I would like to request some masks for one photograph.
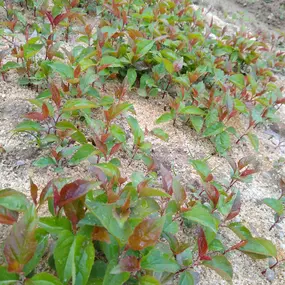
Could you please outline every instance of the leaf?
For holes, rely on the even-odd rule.
[[[37,205],[37,204],[38,188],[36,184],[35,185],[31,178],[30,179],[30,190],[31,196],[35,205]]]
[[[219,200],[220,194],[216,187],[213,185],[209,183],[208,183],[205,188],[206,194],[207,192],[208,197],[212,202],[212,204],[213,202],[215,209],[217,205]]]
[[[170,198],[171,196],[163,190],[161,189],[153,188],[149,187],[145,187],[141,189],[140,188],[139,195],[141,197],[165,197]]]
[[[178,205],[183,205],[185,203],[187,196],[186,197],[186,192],[184,188],[181,184],[179,180],[175,178],[173,178],[172,184],[173,194],[174,192],[174,197]]]
[[[164,65],[166,70],[171,74],[175,73],[174,72],[174,68],[173,63],[169,60],[165,58],[163,58],[162,61]]]
[[[242,240],[247,240],[251,238],[252,238],[252,236],[249,230],[245,226],[238,222],[236,222],[229,224],[228,227],[229,228]]]
[[[46,273],[42,272],[44,273],[39,273],[35,275],[30,279],[27,279],[24,284],[27,285],[62,285],[62,284],[59,280],[59,279],[52,275],[48,273]]]
[[[18,218],[19,215],[17,211],[13,211],[5,208],[1,206],[0,207],[0,224],[4,224],[11,225],[17,222]]]
[[[69,231],[64,231],[59,237],[56,244],[54,251],[54,256],[56,269],[60,280],[66,284],[72,276],[73,284],[87,284],[88,279],[94,262],[95,254],[95,250],[91,240],[84,236],[79,234],[75,236]]]
[[[77,129],[71,122],[65,121],[60,121],[62,122],[58,122],[56,125],[56,129],[63,130],[73,130],[77,131]]]
[[[2,66],[2,71],[4,72],[8,71],[12,69],[16,69],[21,67],[21,65],[16,62],[10,61],[6,63]]]
[[[27,210],[31,205],[30,203],[24,194],[15,190],[8,188],[6,189],[0,190],[0,206],[12,211],[23,212]]]
[[[244,246],[237,249],[248,255],[254,259],[264,259],[268,257],[275,257],[277,256],[277,252],[276,248],[271,241],[267,240],[263,238],[249,238]]]
[[[111,273],[113,269],[117,264],[117,261],[115,260],[111,260],[113,261],[110,261],[107,267],[106,271],[102,285],[112,285],[110,284],[117,285],[123,285],[129,279],[130,275],[130,273],[128,272],[124,272],[117,274],[113,274]]]
[[[170,136],[161,129],[159,128],[155,128],[151,130],[151,133],[155,136],[163,140],[164,141],[168,141],[169,137]]]
[[[60,200],[58,206],[61,207],[67,204],[84,196],[94,187],[94,183],[91,182],[86,180],[79,179],[71,183],[67,184],[61,189],[60,194]]]
[[[73,68],[70,66],[66,64],[59,61],[54,61],[56,62],[51,62],[49,65],[54,71],[59,73],[64,79],[73,78],[74,74]]]
[[[87,140],[84,134],[80,131],[75,131],[77,132],[74,132],[71,136],[72,139],[80,143],[81,144],[86,144],[87,142]]]
[[[125,142],[126,140],[126,136],[124,131],[120,126],[116,125],[111,125],[111,126],[110,130],[112,135],[119,141],[121,142]]]
[[[211,171],[207,164],[204,160],[190,160],[191,165],[192,165],[204,181],[210,182],[209,181],[208,177],[211,175]]]
[[[117,274],[123,272],[136,272],[140,270],[140,260],[138,259],[134,256],[126,256],[126,257],[121,258],[118,265],[112,269],[111,273],[113,274]]]
[[[229,134],[227,132],[223,131],[223,132],[217,135],[215,139],[215,143],[217,151],[222,154],[223,154],[229,149],[231,145],[230,138]]]
[[[110,237],[108,231],[103,227],[95,226],[92,233],[92,239],[98,241],[107,242],[105,243],[110,243]]]
[[[221,255],[220,256],[216,256],[212,257],[212,259],[208,261],[208,260],[203,262],[203,265],[212,269],[216,271],[222,278],[231,283],[233,275],[233,271],[232,267],[230,263],[225,256]]]
[[[137,44],[137,51],[136,51],[139,56],[139,58],[142,57],[148,53],[152,48],[155,42],[154,40],[140,39],[139,40]]]
[[[256,152],[257,150],[258,152],[259,146],[259,141],[258,137],[254,134],[252,133],[248,133],[247,135],[252,145]]]
[[[52,165],[56,165],[56,161],[53,158],[49,157],[42,157],[37,160],[33,162],[33,166],[37,167],[42,168]]]
[[[244,88],[245,88],[245,82],[244,75],[242,74],[235,74],[229,77],[230,82],[231,82],[241,90]]]
[[[201,109],[195,106],[187,106],[183,108],[182,108],[179,113],[181,114],[198,115],[205,115],[205,112]]]
[[[184,271],[180,276],[179,282],[178,285],[195,285],[195,281],[193,275],[190,273],[186,271]]]
[[[39,226],[51,234],[58,235],[65,230],[70,231],[72,230],[70,221],[65,217],[58,217],[54,216],[56,217],[41,217],[39,220]]]
[[[206,255],[208,251],[208,246],[205,234],[202,228],[201,227],[199,231],[198,242],[198,252],[200,260],[211,260],[211,258],[210,257]]]
[[[223,123],[219,122],[218,122],[214,124],[209,126],[210,127],[207,127],[203,134],[203,138],[204,137],[214,136],[223,132],[225,127]]]
[[[90,156],[94,154],[98,154],[98,152],[95,147],[91,144],[87,144],[89,143],[82,145],[77,151],[71,158],[69,161],[70,164],[77,164],[84,160]]]
[[[24,55],[25,59],[28,59],[34,56],[40,51],[43,46],[43,44],[31,44],[27,43],[23,45]]]
[[[12,229],[6,241],[4,249],[4,255],[8,264],[8,270],[11,272],[15,272],[19,273],[23,271],[24,265],[29,262],[32,258],[35,252],[37,245],[35,234],[36,229],[37,225],[37,218],[35,210],[32,206],[25,214],[18,223],[14,224]]]
[[[192,256],[192,252],[190,248],[186,248],[185,250],[176,255],[176,259],[178,263],[182,266],[189,266],[193,263]]]
[[[0,266],[0,283],[1,285],[16,284],[20,277],[18,274],[14,273],[9,273],[6,267]]]
[[[129,68],[127,72],[127,77],[129,86],[132,87],[134,84],[136,80],[137,76],[136,70],[133,68]]]
[[[77,98],[75,99],[71,99],[66,102],[63,107],[63,110],[64,112],[69,111],[79,110],[86,109],[98,108],[97,104],[89,100],[82,98]]]
[[[61,103],[61,99],[60,92],[56,85],[53,83],[51,83],[50,87],[50,91],[52,95],[52,99],[56,105],[59,110]]]
[[[115,57],[111,56],[110,56],[106,55],[108,56],[103,56],[100,62],[101,67],[102,66],[107,65],[109,67],[114,67],[112,68],[118,67],[122,67],[122,64],[120,60]]]
[[[40,132],[42,129],[41,125],[37,122],[29,121],[31,120],[27,120],[20,123],[15,127],[14,131],[17,132],[27,132],[29,131]]]
[[[161,285],[161,284],[155,277],[148,275],[143,275],[145,276],[141,276],[139,279],[139,285]]]
[[[128,242],[129,247],[134,250],[141,250],[145,248],[155,244],[159,238],[161,234],[164,224],[165,220],[165,216],[160,218],[150,218],[143,221],[135,228],[133,234],[129,237]]]
[[[225,221],[233,219],[235,217],[239,214],[241,206],[241,196],[239,190],[237,193],[234,201],[230,212],[227,216],[225,220]]]
[[[153,248],[146,256],[145,254],[141,260],[141,268],[146,270],[150,270],[156,272],[168,272],[173,273],[177,272],[180,268],[180,267],[173,257],[167,253],[164,252],[158,249]]]
[[[263,198],[263,203],[264,203],[271,208],[280,216],[282,215],[284,211],[283,207],[283,203],[279,200],[272,198],[265,198],[264,200]]]
[[[190,211],[187,211],[182,214],[183,217],[187,219],[197,223],[201,225],[209,228],[215,232],[216,233],[218,229],[219,221],[219,220],[212,215],[211,214],[207,209],[200,204],[196,204]]]
[[[155,122],[155,124],[159,124],[162,123],[167,122],[173,119],[173,115],[170,113],[165,113],[161,115]]]
[[[196,131],[196,132],[200,133],[200,132],[202,128],[204,123],[204,119],[202,117],[198,116],[190,116],[190,120],[192,124],[192,125]]]

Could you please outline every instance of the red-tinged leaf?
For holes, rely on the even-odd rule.
[[[280,178],[280,187],[282,192],[282,196],[285,196],[285,182],[283,178]]]
[[[46,186],[45,186],[40,195],[39,202],[39,204],[43,204],[46,198],[46,195],[51,186],[52,186],[53,180],[50,180]]]
[[[53,82],[50,87],[50,90],[52,95],[52,99],[56,105],[58,109],[59,109],[61,102],[60,92],[56,85]]]
[[[127,14],[126,10],[123,10],[122,13],[123,24],[126,25],[128,23]]]
[[[168,194],[172,195],[173,193],[172,185],[173,181],[173,178],[171,172],[162,165],[161,165],[160,169],[162,177],[162,180],[163,188]]]
[[[238,169],[240,170],[244,168],[250,164],[254,159],[254,157],[252,156],[249,156],[241,158],[238,162]]]
[[[107,153],[107,146],[102,142],[98,136],[96,136],[94,137],[94,141],[95,143],[97,148],[103,153],[104,157],[106,157]]]
[[[208,198],[213,202],[215,209],[217,205],[219,200],[220,194],[216,187],[213,185],[209,183],[208,183],[205,188],[206,194],[207,192]]]
[[[214,178],[212,174],[210,174],[205,178],[205,182],[209,182],[213,180],[213,178]]]
[[[74,78],[79,78],[81,71],[81,66],[79,65],[78,64],[74,71]]]
[[[199,258],[202,260],[206,260],[202,258],[205,257],[208,251],[208,246],[205,234],[202,228],[199,229],[198,242],[198,250]]]
[[[79,0],[72,0],[71,4],[70,4],[72,8],[76,7],[79,3]]]
[[[56,26],[67,17],[68,17],[70,13],[69,12],[65,12],[67,13],[60,14],[55,17],[53,21],[53,24]]]
[[[110,243],[110,237],[108,231],[103,227],[95,226],[92,233],[92,239],[98,241],[109,243]]]
[[[70,203],[64,205],[63,207],[66,217],[71,221],[73,228],[74,231],[76,231],[76,227],[78,222],[85,216],[85,197],[82,197],[78,199],[73,201]]]
[[[246,245],[248,241],[247,240],[243,240],[238,243],[234,245],[225,251],[227,252],[238,249],[241,247],[242,247]]]
[[[178,179],[174,178],[172,182],[172,187],[174,195],[176,201],[180,206],[185,203],[187,197],[186,192],[184,188],[181,184]]]
[[[256,170],[252,169],[247,169],[243,171],[240,175],[241,177],[245,177],[250,175],[256,173]]]
[[[5,208],[5,207],[0,206],[0,224],[12,225],[13,224],[16,222],[17,222],[18,218],[19,215],[17,211],[10,210]]]
[[[94,173],[99,181],[103,183],[102,184],[108,183],[106,182],[108,181],[107,177],[101,169],[95,166],[96,167],[91,167],[90,172],[93,174]]]
[[[24,265],[30,261],[34,255],[37,245],[36,237],[35,233],[37,226],[37,222],[36,215],[35,211],[31,209],[25,214],[19,222],[14,224],[12,230],[7,238],[6,243],[4,249],[4,253],[6,260],[8,264],[8,272],[15,272],[19,273],[23,271]]]
[[[35,205],[37,205],[37,204],[38,188],[36,184],[35,185],[31,178],[30,179],[30,190],[31,196]]]
[[[79,179],[71,183],[67,184],[61,189],[60,194],[60,198],[59,207],[61,207],[72,202],[73,201],[78,199],[87,194],[91,188],[92,185],[93,184],[88,181]]]
[[[45,14],[50,22],[52,26],[53,24],[54,26],[54,20],[52,15],[50,11],[46,11]]]
[[[109,182],[106,186],[105,188],[107,193],[107,199],[109,204],[114,203],[120,199],[118,198],[120,198],[118,194],[116,194],[113,190],[113,182]]]
[[[112,148],[110,152],[110,156],[111,156],[120,150],[122,143],[119,143],[115,144]]]
[[[140,270],[140,260],[138,259],[134,256],[126,256],[120,260],[119,265],[121,272],[136,272]]]
[[[241,206],[241,198],[240,193],[239,191],[236,195],[235,199],[234,201],[230,212],[226,218],[225,221],[230,220],[234,218],[239,214]]]
[[[128,242],[130,248],[134,250],[141,250],[147,247],[154,245],[160,237],[162,230],[164,225],[165,217],[160,217],[162,218],[157,218],[147,219],[141,222],[134,230],[133,234],[129,237]]]
[[[57,186],[53,184],[53,193],[54,211],[57,216],[59,205],[58,207],[60,200],[60,195],[57,187],[55,187]]]
[[[46,104],[44,103],[43,102],[42,109],[42,114],[44,119],[47,119],[49,115],[49,110]]]
[[[44,118],[43,114],[38,112],[31,112],[27,114],[26,113],[25,117],[32,120],[42,121],[46,119],[47,118]]]

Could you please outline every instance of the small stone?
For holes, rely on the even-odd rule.
[[[275,272],[271,269],[269,267],[266,271],[265,276],[266,278],[269,282],[273,282],[275,278]]]
[[[25,161],[21,160],[18,160],[16,163],[16,165],[17,167],[25,165]]]
[[[276,262],[277,261],[273,258],[269,258],[268,261],[268,265],[269,267],[273,266]]]

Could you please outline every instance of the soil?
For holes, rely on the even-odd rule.
[[[12,136],[11,130],[22,120],[22,114],[31,111],[31,106],[27,100],[35,97],[36,93],[29,89],[21,87],[17,84],[15,78],[10,77],[8,82],[0,81],[0,145],[5,149],[6,153],[0,153],[0,188],[13,188],[29,195],[29,177],[31,176],[40,189],[55,175],[51,169],[39,169],[32,166],[32,162],[45,153],[29,143],[30,139],[28,135]],[[261,204],[262,199],[268,197],[278,197],[280,193],[278,182],[280,177],[285,175],[284,163],[278,163],[279,159],[285,157],[285,147],[275,148],[278,141],[283,139],[280,134],[263,127],[254,130],[260,141],[260,151],[256,155],[261,170],[254,178],[253,182],[249,184],[238,184],[237,188],[241,191],[242,199],[242,205],[241,212],[236,221],[241,221],[250,228],[254,236],[259,236],[271,240],[278,247],[279,257],[285,258],[285,220],[271,231],[267,231],[274,221],[273,212],[267,207]],[[190,184],[199,187],[198,176],[189,164],[189,159],[197,159],[206,157],[213,153],[215,148],[208,139],[203,139],[187,126],[178,123],[174,128],[170,122],[161,126],[168,133],[170,138],[168,142],[163,142],[159,139],[149,136],[148,140],[153,144],[154,156],[158,164],[162,164],[174,171],[184,184]],[[234,272],[233,285],[278,285],[285,284],[285,276],[284,267],[278,267],[274,268],[275,276],[273,282],[269,282],[261,273],[267,266],[267,261],[255,261],[240,252],[236,251],[228,255],[233,266]],[[149,100],[139,97],[135,91],[127,95],[127,100],[133,103],[136,112],[136,116],[142,128],[146,126],[150,131],[154,126],[154,122],[162,113],[167,103],[167,99],[159,99]],[[263,0],[241,8],[235,3],[240,1],[222,1],[216,0],[210,2],[214,7],[213,13],[216,23],[222,25],[231,22],[233,31],[240,23],[241,19],[234,19],[230,17],[222,17],[226,12],[231,13],[232,11],[245,13],[247,9],[253,11],[251,7],[266,7],[264,6],[253,6],[263,2],[267,5]],[[210,166],[215,170],[214,174],[218,181],[227,181],[230,168],[225,159],[214,154],[209,161]],[[200,285],[227,284],[214,272],[204,267],[198,268],[200,276]],[[241,143],[232,149],[230,154],[235,160],[254,153],[253,149],[246,143]],[[273,21],[269,26],[265,17],[260,18],[263,22],[259,22],[258,13],[256,18],[252,17],[249,27],[253,29],[262,27],[266,30],[273,30]],[[77,179],[85,176],[86,170],[84,166],[64,169],[64,175]],[[232,245],[237,241],[235,236],[229,231],[221,231],[221,237],[226,244]],[[0,225],[0,244],[2,245],[9,232],[9,227]],[[143,170],[143,165],[134,161],[124,174],[129,174],[133,171]],[[242,119],[232,122],[240,132],[244,127]],[[191,239],[191,235],[187,229],[180,237],[183,241]],[[112,94],[115,83],[109,83],[106,88],[106,92]],[[285,109],[281,107],[280,112],[281,121],[285,121]],[[42,271],[46,270],[46,264],[41,264],[36,271]],[[127,159],[122,156],[123,169],[128,163]],[[285,85],[285,78],[280,76],[279,83]],[[279,23],[279,27],[285,27],[284,21]],[[207,1],[198,1],[205,6]],[[285,2],[276,0],[274,4]]]

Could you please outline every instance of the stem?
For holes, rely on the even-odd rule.
[[[280,222],[280,217],[279,215],[276,221],[275,221],[273,225],[269,228],[269,232],[270,231],[276,226],[276,224]]]

